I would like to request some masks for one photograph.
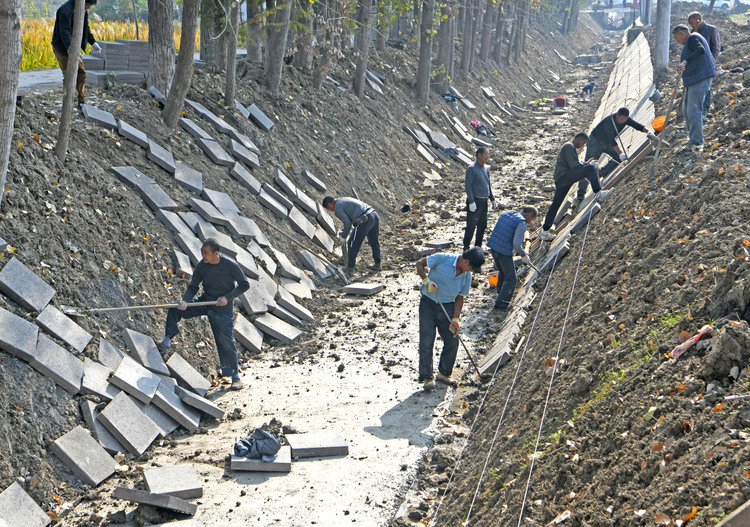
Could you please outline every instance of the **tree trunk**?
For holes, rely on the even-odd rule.
[[[225,46],[224,42],[226,17],[219,1],[215,0],[202,0],[200,18],[200,39],[201,43],[200,52],[200,59],[208,65],[212,65],[219,70],[225,70]]]
[[[472,37],[471,52],[469,56],[469,71],[473,70],[474,63],[476,52],[475,54],[476,49],[477,35],[479,33],[480,17],[480,6],[481,0],[473,0],[472,10],[474,18],[472,29]]]
[[[229,107],[234,107],[236,74],[236,61],[239,23],[239,0],[226,0],[226,6],[228,14],[227,37],[225,41],[226,46],[225,53],[226,73],[224,99],[225,105]]]
[[[69,59],[65,73],[63,90],[64,94],[62,111],[60,119],[57,142],[55,150],[55,154],[61,161],[65,162],[70,135],[70,131],[78,71],[78,66],[80,58],[84,16],[85,12],[84,0],[75,0],[74,20],[70,47],[67,51]]]
[[[456,16],[458,9],[453,7],[451,11],[452,15],[448,18],[450,22],[449,27],[448,50],[448,61],[446,71],[447,75],[446,84],[446,92],[447,90],[447,85],[450,79],[454,77],[455,55],[455,43],[457,36],[458,21]]]
[[[0,59],[0,206],[5,187],[10,153],[12,146],[12,141],[18,82],[22,54],[21,47],[21,23],[20,19],[21,5],[20,0],[10,0],[3,3],[0,9],[0,41],[5,42],[4,49]],[[72,95],[75,83],[69,89]]]
[[[265,68],[266,78],[266,85],[274,96],[280,92],[281,77],[284,63],[283,60],[285,56],[290,18],[290,4],[291,0],[286,0],[285,3],[276,5],[273,0],[266,1],[268,11],[277,7],[271,16],[269,22],[268,39]]]
[[[174,128],[179,118],[187,92],[190,88],[194,64],[194,51],[200,6],[200,0],[183,0],[182,23],[180,42],[180,49],[175,72],[162,115],[165,124],[170,128]]]
[[[257,15],[261,13],[260,3],[256,0],[247,0],[247,60],[254,62],[262,62],[262,40],[261,17]]]
[[[497,20],[494,41],[493,56],[494,60],[498,65],[501,64],[502,56],[502,48],[506,26],[507,19],[506,14],[506,10],[500,5],[497,12]]]
[[[487,0],[483,21],[483,30],[481,36],[480,59],[481,63],[486,63],[489,59],[491,39],[493,28],[493,15],[496,11],[493,0]]]
[[[313,75],[313,88],[316,90],[320,90],[322,83],[326,76],[330,60],[330,50],[326,45],[316,60],[316,64]]]
[[[437,70],[435,82],[442,94],[447,90],[448,67],[447,67],[449,52],[448,48],[449,44],[451,19],[450,8],[443,7],[441,13],[441,21],[438,30],[438,51],[436,68]]]
[[[522,3],[516,10],[516,29],[515,34],[514,57],[515,61],[518,62],[525,47],[526,33],[526,25],[528,4]]]
[[[670,27],[671,11],[671,1],[658,1],[657,8],[655,32],[655,40],[654,63],[656,70],[665,71],[668,66],[670,41],[671,35]]]
[[[420,19],[421,0],[413,0],[413,13],[411,33],[413,37],[414,35],[418,40],[419,36],[418,28]],[[417,41],[417,46],[420,43]]]
[[[417,98],[420,103],[426,104],[429,96],[429,88],[431,72],[431,63],[433,39],[432,35],[433,31],[433,22],[435,7],[435,0],[424,0],[422,8],[422,17],[420,30],[421,36],[420,41],[418,70],[417,75]]]
[[[174,34],[172,19],[172,4],[163,0],[148,0],[149,24],[149,51],[148,86],[155,86],[161,93],[166,93],[171,84],[175,69],[175,57]]]
[[[511,23],[511,31],[509,36],[506,57],[506,62],[510,65],[516,43],[516,35],[518,31],[519,24],[518,17],[518,6],[514,3],[509,4],[510,10],[507,17]]]
[[[474,16],[473,11],[473,5],[472,0],[465,0],[463,34],[463,49],[460,68],[464,74],[468,74],[470,66],[470,60],[473,47],[473,20]]]
[[[369,51],[371,36],[370,37],[371,30],[369,25],[370,21],[371,5],[372,0],[359,0],[359,9],[357,18],[358,22],[357,44],[357,50],[358,54],[354,82],[354,92],[360,99],[364,99],[364,92],[366,81],[366,72],[368,63]]]
[[[299,69],[306,70],[310,67],[312,54],[313,34],[313,12],[312,7],[303,10],[298,21],[302,27],[298,33],[296,41],[297,46],[297,50],[294,56],[293,65]]]

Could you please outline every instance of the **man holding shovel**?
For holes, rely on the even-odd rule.
[[[233,334],[234,313],[232,301],[249,289],[249,282],[240,268],[236,263],[220,256],[218,243],[210,238],[204,241],[201,248],[202,260],[195,267],[191,281],[178,306],[168,310],[164,339],[160,344],[160,349],[169,348],[174,337],[179,333],[178,322],[182,319],[188,319],[207,314],[215,340],[221,366],[222,375],[232,379],[231,389],[238,390],[242,388],[238,365],[238,355]],[[215,306],[188,306],[187,302],[216,301]],[[196,297],[201,283],[203,287],[203,294]]]
[[[472,271],[478,273],[485,261],[483,249],[475,246],[459,256],[449,254],[437,253],[421,259],[416,264],[416,270],[423,282],[419,307],[419,375],[418,382],[422,383],[425,391],[434,390],[432,353],[437,330],[444,342],[438,368],[437,381],[446,384],[451,384],[450,378],[456,358],[458,346],[459,317],[462,309],[464,297],[469,293],[472,280]],[[448,313],[452,314],[452,319],[448,320]]]

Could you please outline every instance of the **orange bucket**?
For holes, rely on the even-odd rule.
[[[498,272],[496,271],[488,274],[488,279],[490,287],[497,287],[498,279]]]
[[[651,123],[652,128],[657,132],[661,132],[663,130],[665,122],[666,122],[666,116],[659,116],[654,119]]]

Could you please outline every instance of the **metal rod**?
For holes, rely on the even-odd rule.
[[[106,308],[94,308],[81,310],[79,309],[67,306],[61,306],[63,312],[72,315],[88,313],[98,313],[124,311],[175,308],[180,304],[178,303],[172,303],[168,304],[149,305],[133,306],[125,306]],[[200,302],[187,303],[187,307],[211,306],[216,305],[218,301],[204,301]]]
[[[481,378],[481,373],[478,366],[458,332],[454,335],[456,336],[463,347],[469,358],[476,371],[478,376]],[[445,308],[438,298],[438,303],[447,319],[451,322],[451,318],[448,314]]]

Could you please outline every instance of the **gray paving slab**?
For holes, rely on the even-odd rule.
[[[144,148],[148,148],[149,140],[148,136],[142,131],[122,120],[118,120],[118,133],[122,136],[131,141]]]
[[[737,508],[716,525],[716,527],[747,527],[750,523],[750,499],[744,503],[744,504]]]
[[[190,258],[184,253],[176,249],[173,249],[173,256],[175,264],[174,271],[175,275],[189,279],[192,277],[193,271],[192,266],[190,262]]]
[[[321,192],[325,192],[327,189],[326,185],[309,170],[307,169],[302,169],[302,176],[314,187]]]
[[[137,192],[151,209],[155,212],[161,209],[175,209],[179,207],[164,190],[156,183],[149,185],[142,185],[136,188]]]
[[[100,109],[94,106],[87,104],[82,104],[81,109],[84,116],[84,119],[105,128],[112,130],[117,130],[118,128],[117,122],[112,113]]]
[[[165,95],[159,90],[155,86],[151,85],[153,86],[149,86],[148,90],[151,95],[159,102],[163,105],[165,105],[167,101],[167,99]]]
[[[217,419],[222,419],[226,413],[211,401],[206,398],[196,394],[181,387],[177,386],[174,390],[174,392],[186,405]]]
[[[316,256],[312,253],[306,250],[303,250],[298,253],[306,267],[321,279],[327,278],[333,275],[335,273]]]
[[[431,130],[428,134],[432,145],[442,150],[449,148],[456,148],[457,145],[449,139],[443,133]]]
[[[235,261],[246,276],[251,279],[258,279],[260,276],[257,265],[251,254],[243,249],[238,247],[239,252],[234,258]]]
[[[254,239],[260,232],[256,223],[250,219],[242,216],[236,212],[220,209],[220,211],[224,216],[228,223],[226,226],[227,228],[233,236]]]
[[[180,234],[191,235],[194,233],[190,228],[182,219],[178,214],[169,210],[159,209],[155,214],[160,221],[174,234]]]
[[[276,275],[277,266],[275,262],[267,252],[261,248],[256,239],[248,243],[247,249],[256,260],[261,262],[270,275]],[[270,246],[267,246],[270,251]]]
[[[289,344],[301,335],[302,331],[273,315],[267,313],[260,316],[254,321],[254,325],[265,334],[278,340],[285,344]]]
[[[100,412],[96,408],[97,405],[92,401],[83,399],[80,404],[82,414],[87,427],[92,435],[104,449],[108,453],[113,455],[119,452],[126,453],[126,450],[117,440],[104,426],[97,418]]]
[[[385,288],[384,284],[353,283],[352,283],[344,287],[341,291],[347,294],[359,295],[368,296],[375,294],[381,291]]]
[[[176,241],[180,247],[188,256],[193,265],[197,265],[202,260],[201,251],[202,242],[195,236],[189,236],[180,234],[175,236]]]
[[[196,225],[199,223],[209,223],[196,212],[190,211],[180,211],[176,214],[178,214],[191,230],[194,235],[196,231]]]
[[[84,329],[63,313],[52,305],[48,305],[36,319],[36,323],[50,334],[58,338],[67,344],[77,352],[81,352],[88,344],[93,337]]]
[[[197,505],[180,498],[133,489],[118,487],[112,492],[112,497],[150,506],[171,510],[193,516],[197,511]]]
[[[260,154],[260,150],[251,139],[247,136],[239,132],[233,128],[229,135],[236,141],[246,148],[257,154]]]
[[[266,116],[255,104],[251,104],[251,106],[247,108],[249,115],[249,119],[260,128],[268,133],[274,125],[273,121]]]
[[[263,184],[263,188],[271,197],[277,201],[286,209],[290,209],[293,207],[293,203],[287,196],[277,189],[269,184]]]
[[[121,333],[121,337],[127,346],[131,356],[140,362],[146,368],[155,373],[168,376],[169,371],[153,339],[149,336],[126,328]]]
[[[250,172],[244,165],[238,162],[234,164],[230,172],[230,175],[255,195],[259,194],[261,190],[261,184]]]
[[[166,437],[175,430],[180,427],[180,424],[159,408],[153,404],[145,404],[131,397],[131,399],[142,412],[156,425],[159,430],[158,437],[162,438]]]
[[[316,286],[314,280],[306,272],[302,271],[301,275],[299,277],[299,282],[307,287],[311,291],[316,290]],[[283,277],[281,280],[283,284]]]
[[[313,239],[318,226],[312,224],[299,209],[294,206],[290,208],[288,215],[289,219],[294,230],[310,239]]]
[[[258,280],[264,287],[267,291],[271,298],[275,298],[278,289],[278,285],[276,281],[260,266],[258,270],[260,276],[259,276]],[[271,305],[268,301],[269,309],[272,309]],[[275,306],[275,300],[274,303]]]
[[[249,119],[249,112],[247,108],[241,103],[237,100],[235,98],[235,107],[241,114],[241,115],[247,119]]]
[[[334,222],[332,217],[330,213],[326,208],[325,210],[319,202],[318,204],[318,212],[316,218],[320,226],[324,228],[327,233],[331,236],[336,237],[337,235],[337,230]]]
[[[176,379],[179,385],[185,388],[189,389],[202,396],[206,395],[212,384],[183,357],[175,351],[166,363],[174,379]]]
[[[110,382],[143,403],[149,404],[153,398],[156,392],[161,379],[158,375],[148,370],[129,356],[125,356],[111,378]]]
[[[55,293],[54,289],[14,256],[3,268],[0,272],[0,290],[21,306],[29,310],[40,312],[45,308]]]
[[[14,482],[0,494],[0,524],[4,527],[46,527],[51,521],[51,517],[47,515],[44,511],[26,492],[18,482]]]
[[[201,196],[216,207],[220,211],[227,210],[235,212],[239,214],[240,210],[229,195],[223,192],[218,191],[206,188],[204,188],[201,194]]]
[[[263,188],[260,192],[257,197],[258,201],[265,207],[272,211],[275,214],[283,218],[287,217],[288,213],[288,209],[275,199]]]
[[[292,200],[296,199],[297,194],[298,190],[291,180],[281,170],[277,168],[274,178],[274,182],[285,192],[288,198]]]
[[[8,250],[9,245],[10,244],[6,241],[1,237],[0,238],[0,252],[4,252]]]
[[[14,314],[0,307],[0,348],[18,358],[28,362],[32,361],[36,352],[39,329],[37,326]]]
[[[83,373],[83,362],[47,337],[40,334],[33,360],[29,364],[38,371],[48,377],[72,395],[76,395],[80,390]]]
[[[191,432],[197,431],[200,425],[200,412],[187,405],[179,398],[175,392],[175,385],[164,380],[160,385],[151,403],[163,411],[187,430]]]
[[[312,239],[314,242],[322,248],[331,253],[334,252],[336,247],[333,239],[322,227],[318,226],[316,229]]]
[[[312,299],[312,291],[305,283],[294,281],[296,280],[285,277],[280,277],[280,286],[288,291],[295,297],[299,299]]]
[[[302,210],[314,217],[316,217],[318,211],[317,202],[298,187],[296,197],[294,201],[300,208]]]
[[[96,395],[102,400],[107,401],[113,399],[121,390],[109,382],[109,378],[114,373],[111,369],[87,357],[83,362],[83,375],[81,385],[81,393],[86,393]]]
[[[149,141],[147,158],[155,163],[166,171],[172,175],[175,171],[175,162],[173,154],[150,138]]]
[[[283,321],[293,326],[298,327],[302,325],[303,321],[288,310],[284,308],[277,304],[275,308],[269,311],[274,315]]]
[[[234,258],[237,256],[242,249],[227,235],[215,229],[213,226],[207,227],[202,224],[197,225],[198,237],[204,242],[210,238],[214,239],[218,244],[222,253],[227,256]]]
[[[191,197],[188,200],[188,205],[207,221],[213,223],[220,225],[227,225],[228,222],[224,216],[214,205],[207,201]]]
[[[230,139],[230,152],[234,158],[251,168],[258,169],[260,168],[260,162],[257,154],[234,139]]]
[[[255,280],[250,280],[250,289],[238,297],[246,313],[251,316],[261,314],[268,311],[268,306],[265,298],[273,299],[268,293],[264,286]],[[275,301],[273,303],[275,306]]]
[[[301,272],[301,270],[293,264],[285,254],[281,251],[272,247],[269,250],[278,264],[278,271],[280,275],[293,279],[298,279]]]
[[[213,140],[212,136],[206,132],[197,124],[191,119],[187,118],[181,118],[178,120],[178,124],[191,135],[196,139]]]
[[[277,304],[289,311],[294,315],[304,321],[309,322],[314,322],[314,317],[309,310],[297,302],[293,295],[286,289],[282,287],[279,287],[277,292],[276,299]]]
[[[335,432],[311,432],[313,433],[293,434],[286,434],[285,437],[291,449],[292,458],[326,457],[331,456],[344,456],[348,455],[349,451],[348,445],[341,435]]]
[[[113,399],[99,415],[98,419],[117,440],[133,455],[137,457],[144,453],[161,432],[154,422],[141,411],[126,393],[122,392]]]
[[[252,352],[259,353],[261,352],[263,339],[263,333],[250,322],[245,317],[238,313],[235,318],[234,331],[234,338],[243,346]]]
[[[183,187],[190,191],[200,194],[203,190],[202,181],[202,173],[179,161],[175,162],[175,171],[174,173],[175,181]]]
[[[220,117],[209,111],[209,112],[202,116],[213,125],[216,130],[222,133],[228,134],[235,129]]]
[[[52,451],[62,460],[64,464],[84,482],[93,486],[97,486],[115,472],[118,464],[92,436],[88,431],[80,426],[78,426],[54,441],[51,446]]]
[[[270,462],[265,462],[260,459],[253,459],[232,455],[230,465],[230,470],[243,471],[276,472],[290,472],[292,460],[291,457],[291,448],[287,445],[281,447],[275,460]]]
[[[427,148],[420,144],[418,144],[416,149],[418,154],[426,161],[430,164],[434,164],[435,158],[431,152]]]
[[[440,249],[444,249],[452,247],[454,244],[452,240],[446,239],[435,239],[433,240],[429,240],[424,243],[425,247],[435,248]]]
[[[156,183],[152,179],[141,172],[137,168],[130,166],[119,166],[117,167],[111,167],[110,170],[121,182],[133,188],[137,188],[142,185],[152,184]]]
[[[143,471],[144,482],[148,491],[157,494],[172,496],[183,499],[199,498],[203,496],[203,487],[196,473],[192,464],[181,464],[179,465],[148,468]]]
[[[588,207],[585,212],[582,213],[576,218],[571,222],[570,233],[574,233],[587,225],[589,221],[589,216],[594,216],[600,211],[602,207],[599,203],[595,203]]]
[[[103,365],[114,371],[118,368],[122,360],[127,355],[102,337],[99,344],[98,362]]]
[[[553,223],[556,225],[560,223],[565,215],[572,205],[572,198],[567,198],[561,205],[556,216],[555,217]]]
[[[212,140],[202,139],[196,139],[199,146],[210,159],[216,164],[220,166],[233,166],[235,162],[233,158],[220,146],[218,142]]]

